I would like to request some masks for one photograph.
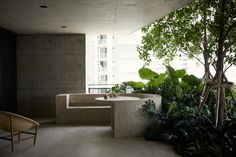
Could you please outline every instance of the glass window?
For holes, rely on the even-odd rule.
[[[100,61],[100,66],[103,68],[107,68],[107,61]]]
[[[107,56],[107,47],[100,47],[100,58],[106,58]]]
[[[99,35],[99,37],[101,40],[106,39],[107,39],[107,35]]]
[[[101,79],[99,80],[103,81],[107,81],[107,75],[101,75]]]
[[[98,38],[98,44],[99,44],[103,45],[107,43],[107,35],[99,35]]]

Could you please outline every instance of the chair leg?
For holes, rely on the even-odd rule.
[[[35,145],[36,141],[37,135],[38,126],[36,126],[35,129],[34,137],[34,141],[33,145]]]
[[[11,134],[11,141],[12,153],[14,150],[14,137],[12,132]]]
[[[14,150],[14,139],[13,130],[12,119],[12,115],[10,115],[10,121],[11,135],[11,141],[12,153]]]
[[[18,144],[20,141],[20,132],[18,132]]]

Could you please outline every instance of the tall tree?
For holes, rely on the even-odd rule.
[[[213,60],[212,55],[216,49],[215,36],[211,34],[210,27],[214,23],[213,15],[215,14],[215,10],[211,7],[215,4],[208,0],[197,0],[187,6],[168,15],[157,21],[142,29],[145,34],[142,40],[142,44],[138,48],[140,58],[148,64],[151,60],[151,54],[158,58],[163,58],[168,64],[180,52],[187,54],[191,58],[195,58],[203,64],[205,69],[205,77],[208,79],[210,75],[210,64]],[[199,58],[200,53],[202,55],[203,63]]]
[[[171,61],[180,52],[185,53],[191,58],[195,58],[201,62],[204,66],[205,70],[204,78],[206,78],[206,90],[203,94],[204,96],[203,103],[205,103],[211,90],[217,85],[216,123],[222,123],[223,119],[224,107],[225,102],[224,95],[224,81],[228,82],[224,73],[229,67],[236,64],[236,16],[236,4],[235,0],[195,0],[194,2],[187,6],[168,15],[157,21],[142,29],[145,34],[143,37],[142,43],[138,48],[140,58],[145,61],[145,65],[150,63],[153,55],[158,58],[162,58],[167,62]],[[216,70],[216,75],[211,78],[210,65],[212,65]],[[199,59],[199,55],[202,55],[203,62]]]
[[[205,69],[205,74],[204,76],[208,79],[210,75],[210,66],[212,63],[216,63],[216,55],[215,53],[217,49],[216,33],[213,28],[216,28],[215,17],[217,11],[218,1],[212,0],[195,0],[195,1],[181,9],[176,11],[149,25],[143,28],[142,30],[144,34],[141,45],[138,46],[139,57],[148,65],[151,61],[153,56],[160,59],[164,59],[167,64],[176,56],[181,52],[187,54],[191,58],[195,58],[203,64]],[[235,53],[231,53],[230,55],[226,55],[226,61],[229,65],[224,68],[227,69],[233,64],[235,64],[236,59]],[[231,41],[230,45],[225,45],[227,53],[231,52],[235,52],[236,44]],[[199,59],[199,55],[202,55],[203,61]],[[231,9],[235,7],[231,4]],[[212,65],[216,66],[215,64]]]
[[[223,123],[224,116],[225,100],[225,85],[226,87],[225,81],[227,81],[227,79],[224,73],[224,63],[227,62],[227,59],[232,60],[230,64],[235,64],[235,57],[236,31],[236,0],[219,0],[218,3],[217,11],[215,15],[215,29],[213,26],[213,31],[216,35],[217,43],[217,49],[216,54],[217,58],[216,65],[216,72],[215,79],[217,83],[217,88],[216,121],[216,125],[222,125]]]

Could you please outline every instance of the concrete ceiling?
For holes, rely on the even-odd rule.
[[[175,10],[182,7],[193,0],[0,0],[0,26],[18,34],[34,34],[63,33],[80,33],[93,34],[104,33],[109,34],[113,33],[118,34],[128,34],[133,32]],[[48,8],[41,8],[40,5],[46,5]],[[61,28],[61,26],[66,26],[66,28]]]

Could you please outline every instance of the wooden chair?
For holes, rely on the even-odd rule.
[[[33,138],[34,139],[33,144],[34,146],[36,142],[37,132],[37,131],[39,124],[39,123],[33,120],[20,115],[8,112],[2,111],[0,111],[0,129],[4,130],[2,131],[10,132],[10,134],[6,136],[0,137],[0,139],[7,140],[11,142],[12,153],[14,150],[14,145],[15,143],[19,143],[20,141]],[[21,133],[31,135],[23,138],[21,138]],[[35,132],[29,132],[26,130],[32,129],[30,128],[35,128],[34,131]],[[18,135],[18,140],[15,141],[13,137],[17,135]]]

